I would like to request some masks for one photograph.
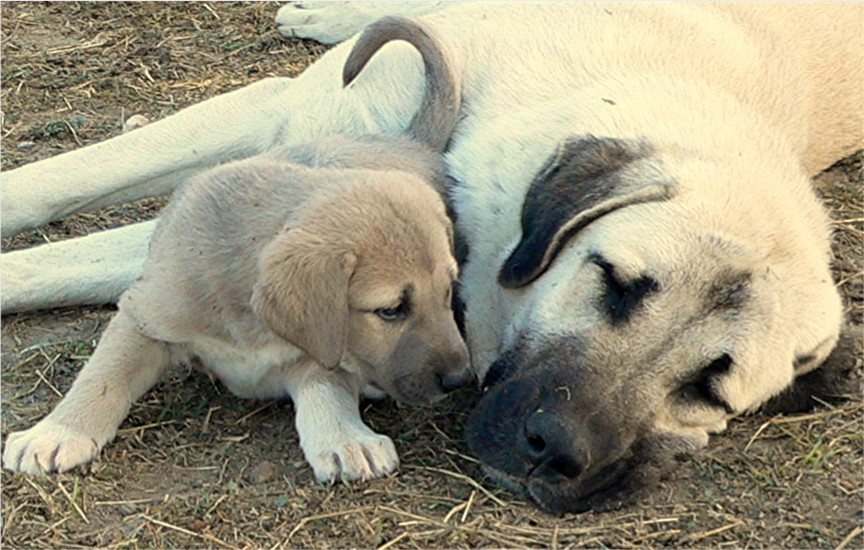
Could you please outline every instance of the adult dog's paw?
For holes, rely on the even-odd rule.
[[[292,2],[282,6],[277,13],[275,20],[282,35],[291,38],[302,38],[314,40],[324,44],[333,44],[346,40],[361,30],[367,25],[383,16],[405,10],[407,5],[409,11],[418,9],[408,3],[392,2],[351,2],[329,1]]]
[[[334,439],[322,438],[320,442],[307,445],[301,444],[317,480],[323,483],[344,482],[359,480],[364,481],[386,476],[396,470],[399,465],[399,459],[392,440],[387,436],[375,433],[368,429],[362,433],[357,433]]]
[[[36,474],[52,472],[63,472],[91,461],[97,456],[101,446],[95,439],[85,434],[80,433],[60,424],[47,420],[43,420],[29,430],[11,433],[7,438],[3,454],[3,467],[8,470]]]

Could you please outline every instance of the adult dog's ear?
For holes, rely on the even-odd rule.
[[[790,387],[768,401],[760,409],[764,414],[794,413],[807,411],[820,404],[836,402],[852,396],[860,396],[862,379],[861,357],[862,339],[862,331],[860,326],[847,325],[841,332],[837,344],[822,364],[797,376]]]
[[[329,368],[335,368],[341,360],[346,346],[349,311],[348,296],[349,281],[356,264],[356,256],[342,248],[337,249],[314,234],[300,229],[291,229],[278,234],[264,249],[259,262],[259,273],[251,300],[253,310],[269,329],[300,348],[321,364]]]
[[[517,288],[527,285],[544,273],[569,238],[603,215],[629,205],[668,199],[672,193],[672,183],[653,164],[645,162],[640,164],[639,170],[626,170],[632,165],[648,157],[652,152],[650,147],[642,143],[617,139],[588,136],[566,140],[533,181],[524,200],[521,216],[522,238],[499,272],[499,283],[506,288]]]

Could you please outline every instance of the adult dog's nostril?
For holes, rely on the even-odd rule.
[[[526,422],[524,428],[524,435],[525,441],[524,452],[529,462],[536,465],[547,459],[547,444],[545,432],[547,431],[546,426],[550,421],[544,410],[537,410]]]
[[[529,435],[527,438],[528,447],[529,451],[539,456],[542,456],[542,454],[545,450],[546,446],[545,440],[541,436],[537,435]]]
[[[541,465],[541,467],[535,470],[535,474],[548,481],[559,482],[568,479],[574,479],[580,476],[584,470],[583,464],[577,461],[573,460],[573,457],[567,456],[560,456],[552,459]]]
[[[550,411],[539,409],[528,418],[524,427],[524,443],[521,450],[526,461],[534,466],[533,475],[550,482],[557,483],[578,477],[589,467],[590,454],[584,439],[583,430]]]

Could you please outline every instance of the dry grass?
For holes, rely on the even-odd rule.
[[[241,401],[201,374],[177,369],[133,408],[119,435],[87,471],[42,478],[2,473],[3,547],[157,547],[161,548],[414,547],[786,547],[861,548],[864,493],[861,397],[802,416],[742,418],[693,460],[682,462],[676,474],[645,501],[616,512],[551,517],[484,482],[461,440],[461,427],[476,396],[465,390],[436,408],[402,408],[387,402],[363,412],[372,427],[394,438],[404,464],[398,476],[354,486],[325,487],[315,484],[296,442],[290,404]],[[123,119],[136,112],[156,120],[192,103],[270,75],[294,75],[325,49],[313,43],[280,39],[270,25],[276,4],[66,3],[2,3],[2,167],[6,169],[118,134]],[[2,433],[24,428],[43,416],[67,389],[111,315],[111,307],[70,309],[4,317],[2,329]],[[864,208],[860,155],[820,178],[820,188],[836,219],[836,275],[846,297],[850,317],[860,325],[864,308]],[[3,243],[6,250],[58,239],[153,216],[161,205],[158,199],[75,217]]]

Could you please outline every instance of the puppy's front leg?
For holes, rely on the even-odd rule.
[[[34,474],[44,472],[62,472],[93,460],[101,448],[115,436],[132,403],[154,385],[169,362],[170,354],[167,346],[145,337],[138,332],[130,318],[121,311],[107,327],[94,353],[83,369],[67,394],[53,412],[29,430],[9,434],[3,454],[3,468]]]
[[[359,413],[358,385],[342,369],[328,370],[310,361],[300,369],[295,369],[288,388],[294,402],[296,413],[296,424],[304,454],[319,481],[324,482],[367,480],[384,476],[396,470],[399,465],[398,455],[390,437],[376,433],[363,423]]]

